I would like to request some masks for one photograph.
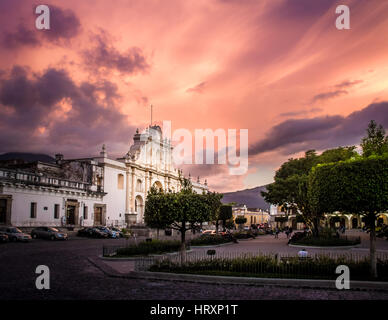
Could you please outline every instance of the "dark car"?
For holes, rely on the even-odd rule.
[[[120,237],[118,232],[114,231],[113,230],[108,228],[108,227],[103,226],[99,226],[95,228],[99,229],[98,230],[107,234],[109,238],[118,238]]]
[[[7,234],[0,232],[0,242],[5,243],[3,242],[8,242],[9,238]]]
[[[51,227],[40,227],[36,228],[31,231],[31,235],[34,239],[39,238],[54,240],[67,240],[67,234],[59,231],[58,229]]]
[[[96,238],[108,238],[109,236],[108,234],[96,228],[92,227],[87,227],[78,231],[78,236],[82,236]]]
[[[22,232],[19,228],[13,227],[0,227],[0,232],[7,235],[9,240],[12,241],[18,241],[27,242],[31,240],[31,236],[27,234]]]

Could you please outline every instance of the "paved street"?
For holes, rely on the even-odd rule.
[[[9,243],[0,245],[0,299],[128,299],[256,299],[260,300],[267,299],[388,299],[388,292],[348,291],[301,289],[273,287],[257,287],[249,286],[198,284],[194,283],[111,278],[105,275],[87,260],[87,257],[95,257],[101,254],[102,244],[114,245],[125,241],[110,239],[106,240],[94,239],[71,238],[66,242],[54,242],[42,240],[35,240],[30,243]],[[281,248],[287,250],[286,239],[276,239],[275,243],[271,236],[263,236],[253,241],[241,242],[237,245],[217,248],[224,250],[233,249],[252,250],[256,247]],[[36,290],[35,285],[35,267],[42,264],[50,267],[51,277],[51,290]],[[386,244],[381,242],[380,247]]]

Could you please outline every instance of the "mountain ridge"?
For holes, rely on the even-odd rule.
[[[226,203],[235,202],[238,204],[245,204],[249,208],[259,208],[265,210],[269,210],[270,204],[265,201],[261,194],[261,191],[266,191],[266,185],[262,185],[264,186],[260,186],[252,188],[240,190],[232,192],[223,193],[224,195],[221,202]]]

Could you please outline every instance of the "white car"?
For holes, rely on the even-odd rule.
[[[211,235],[216,234],[216,231],[214,230],[206,230],[201,233],[203,234],[210,234]]]

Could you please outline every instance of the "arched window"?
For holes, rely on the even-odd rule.
[[[142,180],[140,179],[138,179],[136,185],[136,190],[137,192],[141,192],[143,191],[142,188],[143,190],[142,185]]]
[[[122,174],[118,174],[117,188],[120,189],[124,189],[124,175]]]

